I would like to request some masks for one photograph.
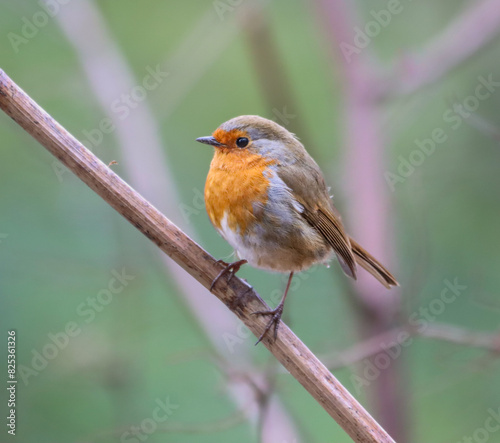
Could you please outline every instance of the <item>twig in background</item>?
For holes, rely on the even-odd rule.
[[[428,42],[420,51],[411,55],[405,55],[400,63],[402,69],[393,82],[389,82],[391,88],[386,91],[387,95],[409,94],[438,81],[486,46],[500,31],[500,0],[481,0],[473,2],[439,34]]]
[[[468,125],[491,139],[497,143],[500,143],[500,127],[477,113],[468,116],[464,121]]]
[[[162,95],[160,105],[162,119],[168,119],[189,94],[193,88],[203,77],[213,64],[216,64],[219,58],[238,37],[241,31],[240,22],[253,8],[261,8],[260,2],[244,2],[231,11],[232,17],[218,17],[213,8],[209,8],[207,12],[198,20],[190,31],[164,63],[171,73],[170,82],[176,86],[170,88]],[[223,26],[221,20],[226,20]],[[230,19],[233,24],[227,24]]]
[[[401,334],[406,332],[408,337],[420,337],[448,342],[463,346],[481,348],[491,352],[491,353],[500,355],[500,330],[496,332],[481,332],[470,330],[452,325],[438,323],[429,324],[420,331],[408,325],[394,328],[361,342],[357,343],[345,350],[337,352],[334,355],[324,356],[321,359],[330,370],[340,369],[344,367],[353,365],[363,360],[385,351],[392,345],[402,344],[398,342],[398,337],[403,337]]]
[[[415,95],[418,91],[436,84],[452,71],[461,67],[464,63],[484,49],[490,42],[500,34],[500,0],[481,0],[472,2],[436,36],[432,38],[419,50],[404,52],[402,56],[396,59],[385,68],[384,89],[380,97],[396,99],[410,94],[414,94],[403,110],[399,107],[395,116],[391,116],[391,138],[397,138],[408,129],[408,125],[417,118],[416,114],[433,95],[425,94]]]
[[[190,423],[172,422],[165,424],[159,424],[155,432],[173,434],[173,433],[188,434],[205,434],[222,432],[237,426],[245,422],[246,410],[243,408],[232,413],[224,418],[205,423]],[[86,443],[102,438],[113,436],[120,437],[125,432],[130,432],[130,425],[109,430],[103,431],[82,441]]]
[[[285,66],[284,61],[273,35],[269,15],[261,8],[254,8],[248,15],[240,20],[242,26],[245,32],[250,57],[262,92],[261,95],[274,115],[265,115],[299,136],[303,144],[307,146],[310,153],[314,155],[314,144],[310,142],[306,129],[301,123],[305,119],[299,115],[299,111],[289,79],[289,74]]]
[[[429,325],[424,329],[416,334],[422,337],[451,342],[459,345],[480,348],[496,353],[500,353],[500,331],[489,333],[474,331],[452,325],[436,323]]]

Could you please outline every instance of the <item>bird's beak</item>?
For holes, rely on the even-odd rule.
[[[223,145],[217,141],[213,136],[207,136],[205,137],[200,137],[195,140],[199,142],[217,147],[219,147]]]

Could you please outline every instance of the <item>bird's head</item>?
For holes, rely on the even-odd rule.
[[[258,116],[250,115],[243,115],[227,121],[221,125],[215,130],[211,136],[197,138],[198,142],[214,146],[216,150],[221,150],[225,152],[235,152],[244,151],[250,154],[255,154],[276,160],[283,161],[299,149],[303,149],[302,145],[298,141],[293,134],[275,122]]]

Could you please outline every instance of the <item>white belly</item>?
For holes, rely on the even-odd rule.
[[[259,261],[259,255],[262,255],[263,247],[256,244],[257,239],[253,242],[244,241],[239,231],[239,226],[238,228],[238,232],[233,231],[228,225],[228,213],[226,212],[220,224],[219,232],[226,241],[231,245],[239,259],[246,259],[252,266],[259,267],[263,267],[258,265]]]
[[[228,217],[226,212],[222,221],[219,231],[222,236],[234,249],[238,259],[246,259],[251,266],[258,268],[276,272],[289,272],[293,271],[297,272],[307,269],[316,263],[326,263],[333,258],[333,251],[329,246],[316,244],[312,249],[308,249],[305,244],[298,250],[289,247],[287,239],[282,237],[278,234],[274,241],[264,240],[261,232],[257,231],[260,228],[252,229],[243,236],[229,228],[227,221]],[[303,225],[303,234],[308,235],[317,235],[313,229],[305,223]]]

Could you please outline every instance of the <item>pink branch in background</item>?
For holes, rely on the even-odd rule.
[[[351,235],[398,276],[392,257],[392,235],[388,235],[392,225],[386,185],[383,179],[385,150],[385,138],[379,121],[380,113],[378,101],[380,87],[378,72],[372,61],[371,53],[366,48],[355,56],[347,58],[341,50],[341,44],[352,43],[354,27],[360,23],[352,2],[344,0],[317,0],[322,19],[326,22],[328,31],[334,47],[334,56],[343,73],[344,81],[344,104],[343,113],[345,120],[344,148],[345,156],[343,171],[343,192],[349,204],[346,224]],[[409,396],[401,359],[392,361],[388,367],[382,370],[377,380],[370,387],[372,401],[376,406],[376,416],[392,437],[400,443],[409,441],[409,420],[407,409]],[[388,291],[366,273],[360,272],[354,290],[363,307],[360,317],[362,334],[366,337],[377,335],[393,327],[399,306],[399,290]]]
[[[402,72],[382,76],[378,65],[373,64],[374,57],[369,48],[358,48],[348,58],[342,50],[342,45],[349,44],[354,47],[355,26],[361,25],[352,2],[347,0],[317,0],[322,17],[325,21],[335,48],[335,57],[344,75],[345,100],[344,109],[346,128],[344,145],[346,154],[344,168],[344,182],[349,204],[349,216],[347,224],[354,237],[398,275],[393,265],[392,255],[393,229],[387,187],[383,180],[386,138],[381,129],[380,118],[381,114],[380,97],[412,93],[441,79],[452,70],[474,55],[495,37],[500,31],[500,0],[485,0],[473,2],[434,39],[429,42],[419,54],[405,57]],[[400,360],[381,373],[373,398],[377,402],[380,421],[399,443],[408,440],[405,386]],[[388,293],[364,275],[355,286],[356,293],[369,314],[364,318],[365,333],[369,336],[386,333],[395,321],[395,315],[399,308],[398,291]],[[458,332],[449,328],[435,331],[438,338],[447,337],[451,342]],[[362,355],[366,348],[355,350]],[[432,337],[433,330],[428,330],[428,336]]]
[[[439,34],[425,45],[423,49],[413,54],[405,54],[400,63],[402,71],[398,73],[394,83],[387,92],[391,94],[405,94],[415,92],[419,89],[440,80],[452,70],[456,68],[479,51],[500,33],[500,0],[480,0],[473,2]]]
[[[366,51],[347,60],[339,50],[341,42],[351,42],[356,21],[356,16],[351,4],[342,0],[318,0],[334,44],[334,54],[344,77],[344,96],[343,113],[346,125],[343,144],[345,153],[342,184],[345,200],[349,202],[347,209],[349,215],[345,221],[348,232],[368,250],[391,269],[392,235],[387,235],[391,225],[387,192],[387,186],[383,178],[385,146],[385,139],[380,126],[378,101],[380,86],[378,73]],[[378,315],[388,318],[393,317],[399,296],[396,291],[387,291],[365,273],[360,272],[356,286],[359,295],[365,306]]]

